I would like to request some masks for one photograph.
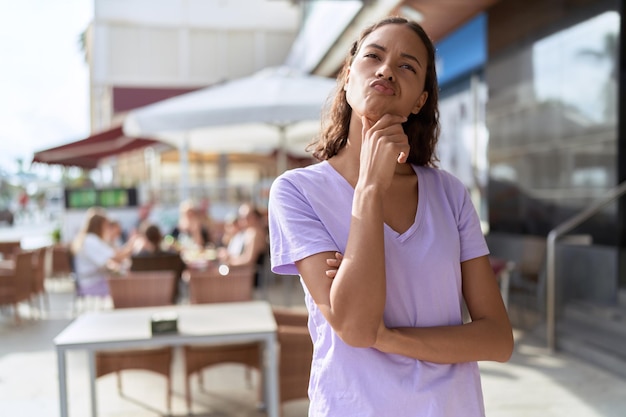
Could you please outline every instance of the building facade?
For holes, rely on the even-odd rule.
[[[265,68],[283,64],[299,29],[301,14],[300,8],[291,2],[258,0],[94,0],[94,20],[87,32],[87,55],[90,69],[91,122],[93,131],[98,132],[120,125],[129,110],[205,87],[250,75]],[[155,199],[174,205],[177,200],[181,174],[181,152],[165,145],[158,145],[116,155],[100,163],[101,182],[123,185],[142,185],[142,200]],[[224,194],[224,189],[257,183],[265,177],[274,162],[271,157],[209,155],[191,150],[185,157],[189,164],[187,180],[193,199],[212,199]]]

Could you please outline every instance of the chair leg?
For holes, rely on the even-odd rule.
[[[41,293],[41,298],[43,306],[42,308],[46,311],[50,312],[50,307],[49,296],[47,292],[48,291],[45,291]]]
[[[171,406],[172,388],[171,377],[168,376],[166,379],[167,379],[167,396],[166,405],[168,413],[169,414],[171,415]]]
[[[191,386],[190,381],[191,375],[187,374],[189,375],[186,375],[185,384],[185,392],[186,402],[188,414],[191,414],[192,410],[191,405]]]
[[[205,391],[204,381],[203,376],[203,370],[201,369],[198,373],[198,377],[200,389],[203,391]]]
[[[116,374],[117,384],[118,392],[122,397],[123,395],[122,388],[122,384],[121,371],[117,371]]]
[[[16,326],[21,324],[21,318],[19,314],[18,303],[13,303],[14,317]]]
[[[246,365],[244,365],[245,367],[245,377],[248,388],[250,389],[253,387],[252,380],[252,368]]]

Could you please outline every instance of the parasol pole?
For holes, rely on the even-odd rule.
[[[286,171],[288,166],[287,155],[287,138],[286,131],[287,125],[278,125],[279,133],[279,142],[277,152],[277,176],[281,174]]]
[[[180,169],[180,185],[179,196],[181,201],[189,199],[189,132],[185,132],[181,145],[179,149]]]

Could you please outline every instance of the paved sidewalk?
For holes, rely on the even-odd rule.
[[[487,417],[626,417],[626,380],[564,352],[547,353],[545,342],[530,334],[516,332],[516,348],[510,361],[504,364],[482,361],[480,365]]]
[[[626,417],[626,380],[620,378],[563,352],[549,355],[543,347],[542,341],[530,334],[516,332],[516,350],[510,362],[503,364],[482,361],[480,365],[483,381],[487,417]],[[59,417],[56,360],[52,340],[69,322],[71,294],[59,287],[50,294],[51,308],[46,320],[28,319],[20,326],[13,325],[11,314],[0,314],[0,417]],[[194,415],[202,417],[259,417],[266,415],[256,407],[256,389],[246,386],[244,369],[237,365],[224,365],[212,369],[205,374],[205,381],[208,391],[201,391],[194,380]],[[113,375],[100,378],[97,385],[100,417],[149,417],[166,415],[164,398],[165,384],[162,378],[142,372],[128,372],[123,375],[125,397],[118,396]],[[70,416],[81,417],[90,415],[86,355],[81,352],[72,352],[68,360],[69,372]],[[173,416],[187,415],[184,399],[182,378],[174,378]],[[307,401],[303,400],[285,404],[283,417],[305,417],[307,413]],[[269,294],[271,301],[280,304],[287,299],[282,282],[277,282],[275,290]],[[297,284],[290,291],[296,307],[301,300],[301,290]],[[180,358],[176,358],[174,366],[180,366]],[[256,374],[254,382],[259,382]]]

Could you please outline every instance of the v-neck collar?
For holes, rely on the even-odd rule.
[[[414,235],[421,223],[421,219],[423,218],[423,209],[427,191],[425,186],[420,179],[419,167],[415,165],[411,165],[417,177],[418,197],[418,201],[414,221],[405,231],[401,233],[395,230],[385,222],[384,225],[385,234],[395,239],[401,243],[404,242]],[[346,190],[350,192],[351,199],[354,195],[354,189],[350,183],[327,161],[322,161],[321,163],[326,165],[327,169],[331,171],[332,175],[336,176]]]

